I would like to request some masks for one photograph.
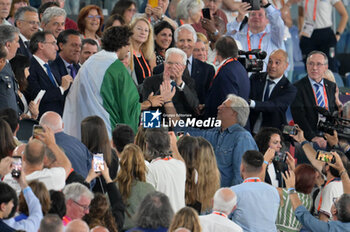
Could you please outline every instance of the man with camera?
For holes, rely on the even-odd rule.
[[[282,125],[287,125],[286,114],[287,109],[293,101],[296,95],[297,90],[289,81],[284,74],[288,66],[288,55],[283,49],[279,49],[272,52],[269,58],[267,68],[267,72],[253,74],[250,79],[250,83],[251,89],[249,99],[250,97],[249,104],[251,109],[250,118],[251,131],[256,134],[258,133],[261,127],[273,127],[281,129]]]
[[[242,44],[243,50],[248,51],[255,49],[260,49],[267,52],[268,57],[275,50],[280,48],[284,49],[284,23],[281,17],[280,11],[276,9],[266,0],[261,0],[261,6],[256,7],[254,0],[249,3],[243,2],[238,9],[239,13],[237,17],[234,21],[227,24],[227,33]],[[247,24],[240,30],[243,20],[249,11],[249,16]],[[267,59],[265,59],[265,64],[267,63]],[[264,65],[264,69],[267,67]]]

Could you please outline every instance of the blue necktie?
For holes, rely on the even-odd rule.
[[[74,79],[76,75],[76,70],[73,64],[69,64],[71,65],[68,65],[68,69],[70,69],[70,74],[73,78]]]
[[[175,86],[176,88],[176,82],[175,81],[171,81],[171,87],[172,85],[171,92],[174,88]]]
[[[264,95],[263,101],[267,101],[269,98],[270,89],[270,85],[274,83],[274,82],[268,79],[267,78],[267,83]]]
[[[46,62],[44,65],[45,69],[46,68],[48,76],[49,76],[49,78],[54,86],[57,87],[56,83],[54,79],[54,77],[51,71],[50,67]]]
[[[315,83],[314,86],[316,89],[316,95],[317,101],[317,105],[321,107],[325,107],[325,104],[323,96],[321,90],[322,92],[322,84]]]

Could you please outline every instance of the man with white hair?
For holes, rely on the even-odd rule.
[[[0,0],[0,26],[1,24],[6,25],[11,25],[11,23],[9,23],[6,19],[8,16],[10,12],[12,0]]]
[[[195,89],[195,85],[194,80],[187,75],[183,75],[184,71],[186,67],[186,62],[187,56],[185,52],[180,49],[176,48],[171,48],[166,51],[165,57],[164,68],[164,72],[161,74],[155,75],[151,77],[144,80],[142,95],[145,101],[152,92],[156,95],[160,92],[160,85],[165,81],[171,81],[172,88],[176,87],[176,92],[172,100],[175,106],[176,110],[179,114],[194,114],[195,110],[199,103],[199,101]],[[169,102],[164,102],[164,108]]]
[[[228,218],[228,214],[229,215],[236,209],[237,197],[235,193],[229,188],[221,188],[216,191],[214,196],[213,203],[213,212],[208,215],[204,215],[199,217],[201,226],[203,231],[204,232],[243,232],[242,228]]]
[[[41,27],[44,31],[48,31],[52,32],[55,38],[57,38],[61,31],[65,30],[65,24],[66,14],[65,10],[62,9],[58,7],[48,7],[44,12],[41,19]]]
[[[52,111],[48,111],[42,115],[40,121],[40,125],[45,125],[50,128],[54,132],[57,145],[61,147],[65,151],[66,155],[71,162],[74,170],[85,178],[86,178],[91,167],[92,156],[89,151],[87,147],[76,138],[65,133],[64,132],[64,124],[60,115]]]
[[[180,49],[186,53],[187,57],[186,65],[186,69],[183,75],[190,75],[195,81],[195,89],[197,93],[200,104],[204,104],[207,92],[209,88],[210,83],[215,74],[214,67],[211,65],[196,59],[192,56],[193,52],[194,46],[197,40],[196,32],[190,24],[184,24],[175,30],[174,34],[174,38],[176,45],[176,47]],[[164,68],[163,64],[154,68],[153,73],[155,74],[159,74],[163,72]]]
[[[66,214],[63,218],[63,223],[65,227],[69,224],[73,223],[77,219],[81,219],[86,215],[84,214],[89,214],[90,203],[94,196],[92,192],[85,186],[79,183],[73,183],[66,185],[66,186],[63,190],[64,196],[65,194],[66,210]],[[69,228],[69,225],[65,231],[69,231],[71,230],[66,230]],[[72,230],[71,231],[75,231],[76,230]]]
[[[215,153],[218,166],[221,176],[221,187],[227,187],[241,183],[242,179],[240,173],[240,169],[241,159],[245,151],[250,150],[258,150],[257,146],[252,136],[244,127],[248,119],[249,113],[249,106],[246,101],[242,98],[233,94],[229,94],[226,99],[218,108],[217,120],[221,120],[221,126],[206,130],[201,130],[196,128],[182,127],[173,128],[177,131],[184,131],[188,133],[192,136],[201,136],[208,140],[212,145]],[[174,121],[179,120],[176,116],[177,113],[171,101],[166,109],[166,113],[169,115],[176,115],[170,119],[173,121],[172,125],[176,125]]]

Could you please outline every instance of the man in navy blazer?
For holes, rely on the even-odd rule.
[[[195,31],[192,26],[188,24],[184,24],[175,30],[174,37],[176,43],[176,47],[182,50],[186,53],[187,57],[187,64],[186,69],[183,75],[190,75],[195,81],[195,87],[200,104],[204,104],[208,89],[209,89],[210,82],[215,74],[215,70],[213,66],[196,59],[192,55],[195,44],[197,40],[197,36]],[[164,63],[155,67],[152,74],[161,74],[164,70]]]
[[[67,29],[69,30],[62,31],[57,38],[57,43],[59,48],[59,52],[56,57],[54,61],[50,63],[50,65],[54,74],[60,76],[70,75],[74,79],[80,67],[79,62],[80,58],[81,46],[82,44],[79,32],[73,29]]]
[[[25,6],[27,7],[22,7],[18,9],[14,16],[15,22],[16,27],[18,28],[20,32],[19,37],[19,42],[20,46],[17,51],[17,54],[21,54],[30,58],[32,57],[32,55],[29,49],[29,43],[32,36],[35,33],[39,30],[40,21],[39,20],[38,14],[36,9],[30,6]]]
[[[257,134],[261,127],[274,127],[282,130],[282,126],[287,124],[286,117],[286,111],[293,101],[296,95],[297,90],[284,75],[285,72],[288,67],[288,55],[283,49],[279,49],[272,52],[269,58],[267,68],[267,72],[252,74],[250,81],[251,87],[249,104],[251,109],[250,116],[251,129],[253,133]]]
[[[295,123],[297,123],[303,131],[306,139],[315,143],[321,148],[326,148],[327,142],[319,132],[317,126],[320,116],[318,112],[316,111],[315,106],[323,107],[332,113],[337,109],[335,101],[336,84],[324,78],[324,74],[328,67],[328,58],[323,52],[317,51],[312,51],[308,56],[306,61],[307,73],[308,75],[294,84],[297,89],[297,94],[295,99],[291,106],[291,112]],[[319,91],[316,90],[318,85]]]
[[[47,90],[40,102],[39,111],[39,118],[47,111],[53,111],[61,115],[63,114],[65,96],[65,92],[69,87],[73,80],[70,75],[62,76],[58,76],[53,74],[48,63],[50,60],[54,60],[58,49],[54,35],[50,32],[46,31],[41,31],[34,34],[31,39],[29,47],[33,55],[29,69],[28,86],[25,95],[28,102],[35,99],[40,91],[41,90]]]
[[[246,100],[248,100],[250,89],[249,79],[247,72],[240,62],[236,59],[238,55],[238,49],[237,45],[235,41],[232,37],[224,36],[219,39],[216,44],[217,55],[217,59],[220,63],[217,73],[211,81],[210,86],[209,92],[206,99],[205,106],[205,118],[217,116],[217,109],[220,104],[227,98],[228,94],[234,94]]]

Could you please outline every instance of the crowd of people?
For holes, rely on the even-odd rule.
[[[31,232],[162,231],[178,232],[225,231],[286,231],[350,231],[350,134],[338,126],[326,130],[317,125],[337,116],[350,120],[350,102],[341,102],[339,89],[332,74],[338,71],[333,50],[346,26],[348,14],[341,0],[326,1],[290,0],[262,0],[258,5],[246,2],[222,0],[103,1],[108,14],[100,1],[42,0],[39,5],[29,0],[0,0],[0,232],[25,231]],[[261,72],[251,72],[240,60],[240,51],[253,52],[258,48],[268,55],[262,58]],[[302,51],[306,69],[306,76],[293,84],[293,50]],[[299,17],[300,47],[295,48],[289,30],[293,25],[290,9],[293,4],[299,4]],[[331,7],[341,16],[336,31],[332,30]],[[292,118],[287,120],[289,108]]]

